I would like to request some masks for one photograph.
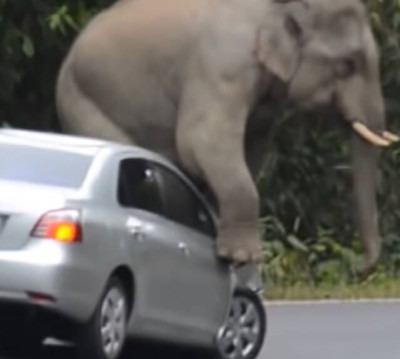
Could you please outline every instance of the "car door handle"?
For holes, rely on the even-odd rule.
[[[136,232],[141,231],[141,230],[143,227],[143,222],[139,220],[134,217],[129,217],[127,220],[125,225],[129,232]]]
[[[138,221],[131,220],[130,222],[128,219],[128,222],[126,224],[127,231],[133,236],[133,238],[139,241],[142,241],[143,239],[143,224]]]
[[[179,250],[181,251],[183,255],[188,256],[189,256],[190,252],[186,244],[182,242],[181,241],[178,245]]]
[[[141,233],[143,227],[140,225],[128,225],[126,226],[129,232],[134,234],[135,233]]]

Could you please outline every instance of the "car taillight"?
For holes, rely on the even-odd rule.
[[[38,238],[52,239],[63,242],[78,242],[82,240],[82,234],[80,222],[80,212],[75,209],[64,209],[62,210],[56,210],[45,213],[36,224],[32,231],[31,236]]]

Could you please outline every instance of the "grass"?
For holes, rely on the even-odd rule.
[[[340,300],[367,299],[400,299],[400,279],[393,278],[380,282],[376,282],[374,281],[357,284],[349,284],[337,285],[329,284],[315,285],[304,283],[299,283],[291,286],[275,285],[267,286],[265,290],[265,296],[268,301],[281,300],[313,300],[336,299]]]

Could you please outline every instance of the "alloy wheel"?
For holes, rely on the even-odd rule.
[[[250,295],[239,295],[233,297],[226,325],[221,329],[217,339],[217,344],[220,355],[223,359],[253,359],[258,353],[264,340],[265,330],[265,315],[264,310],[257,299]]]
[[[113,359],[117,358],[124,344],[126,333],[126,328],[127,306],[125,294],[117,287],[112,287],[105,296],[101,308],[101,318],[100,316],[102,346],[105,356],[109,359]]]

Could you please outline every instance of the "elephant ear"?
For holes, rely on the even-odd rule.
[[[278,13],[270,17],[268,26],[262,28],[259,33],[258,44],[258,59],[270,72],[278,77],[284,82],[288,82],[293,76],[300,62],[301,56],[301,50],[309,32],[308,24],[309,20],[307,14],[309,12],[302,1],[292,0],[294,1],[282,1],[282,7]]]

